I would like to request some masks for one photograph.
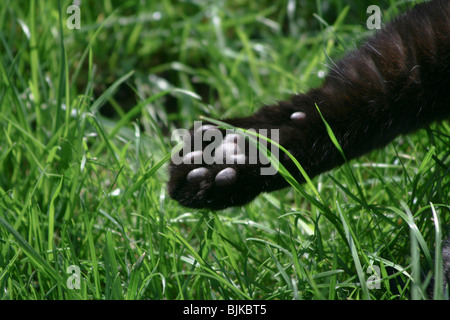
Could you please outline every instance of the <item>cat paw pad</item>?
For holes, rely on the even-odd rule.
[[[222,170],[216,175],[215,180],[216,185],[220,187],[223,186],[227,186],[233,184],[237,179],[237,173],[235,169],[230,167],[229,167]]]
[[[291,114],[290,119],[294,121],[298,121],[306,119],[306,114],[303,112],[297,111],[299,112],[295,112]]]

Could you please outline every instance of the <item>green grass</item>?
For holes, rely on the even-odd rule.
[[[318,85],[328,65],[371,33],[365,28],[367,1],[360,1],[347,7],[344,0],[292,1],[111,1],[82,1],[80,30],[66,27],[68,1],[43,1],[5,1],[0,11],[0,299],[333,299],[426,299],[425,288],[440,267],[439,240],[445,237],[449,223],[450,158],[449,123],[444,123],[396,140],[384,150],[376,151],[301,186],[292,181],[294,188],[264,195],[245,207],[215,212],[184,209],[167,197],[167,162],[173,145],[170,132],[179,127],[187,128],[202,115],[214,118],[248,115],[259,106]],[[385,20],[407,7],[393,1],[380,3]],[[69,266],[78,267],[81,273],[80,289],[71,289],[70,275]],[[437,287],[432,294],[438,299],[444,295]],[[398,289],[389,279],[404,283]]]

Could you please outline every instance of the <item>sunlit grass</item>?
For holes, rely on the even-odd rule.
[[[168,198],[166,165],[172,148],[171,133],[177,127],[188,127],[202,115],[214,118],[248,115],[259,106],[321,84],[330,57],[337,58],[370,33],[365,27],[365,10],[370,3],[363,0],[348,8],[343,0],[309,2],[302,7],[292,7],[292,1],[225,2],[119,1],[94,2],[81,6],[81,30],[66,28],[68,1],[60,1],[61,13],[57,1],[8,2],[0,8],[0,298],[7,299],[392,299],[427,298],[425,288],[439,269],[439,252],[434,241],[445,237],[449,220],[449,123],[397,139],[391,145],[302,185],[291,178],[294,188],[263,195],[247,206],[218,212],[187,210]],[[80,289],[71,289],[69,266],[77,266],[81,273]],[[401,8],[392,6],[382,8],[387,15]],[[444,295],[437,287],[432,294],[439,299]],[[106,109],[112,107],[114,116],[106,116]]]

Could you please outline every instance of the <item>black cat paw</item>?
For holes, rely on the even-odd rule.
[[[183,136],[184,148],[173,154],[169,168],[170,178],[168,185],[169,195],[183,206],[194,208],[204,208],[219,210],[228,207],[244,205],[254,199],[258,194],[284,188],[287,184],[277,171],[277,162],[288,163],[288,157],[278,149],[277,145],[269,142],[263,137],[267,137],[274,142],[286,146],[294,146],[298,145],[296,136],[301,135],[298,126],[305,122],[306,114],[289,108],[280,108],[277,106],[264,108],[250,118],[228,120],[228,123],[240,128],[245,128],[254,133],[253,135],[247,133],[240,129],[223,129],[211,124],[204,124],[198,121],[192,130],[180,132],[176,135]],[[272,155],[269,162],[267,151]]]
[[[184,132],[184,148],[173,154],[169,168],[170,176],[168,187],[170,196],[184,206],[192,208],[206,208],[217,210],[232,206],[238,206],[249,202],[263,190],[262,185],[266,179],[261,174],[262,162],[256,160],[251,151],[256,149],[250,147],[250,143],[242,134],[220,129],[215,126],[209,124],[205,125],[198,125],[188,132]],[[262,158],[259,153],[256,158]]]

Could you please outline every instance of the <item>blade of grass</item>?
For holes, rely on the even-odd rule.
[[[108,99],[112,97],[114,93],[120,85],[126,81],[133,75],[135,71],[133,69],[118,79],[103,93],[100,96],[91,106],[90,108],[90,112],[95,113],[101,108],[101,106],[108,101]]]
[[[54,244],[53,237],[54,239],[55,208],[54,204],[55,200],[59,195],[63,182],[64,178],[62,176],[59,183],[56,187],[51,198],[49,206],[48,219],[48,244],[47,242],[48,248],[48,260],[52,262],[54,258],[53,253],[54,248]]]
[[[35,145],[41,149],[46,149],[46,146],[33,136],[33,134],[28,131],[20,126],[20,125],[16,123],[2,114],[0,114],[0,116],[21,132],[25,136],[32,141],[34,145]]]
[[[413,215],[412,215],[411,211],[408,207],[405,202],[401,201],[401,205],[404,211],[394,207],[389,207],[389,209],[400,216],[408,225],[410,229],[411,233],[418,242],[426,258],[429,265],[433,265],[431,255],[425,240],[416,224],[415,224]]]
[[[332,129],[326,120],[323,116],[319,108],[316,103],[316,108],[326,128],[326,130],[330,138],[335,146],[336,147],[343,158],[345,162],[343,167],[345,170],[346,175],[349,182],[352,181],[353,183],[356,187],[358,191],[358,193],[362,203],[364,203],[365,207],[368,207],[367,202],[365,199],[365,196],[350,167],[347,158],[334,133]]]
[[[30,87],[33,94],[34,101],[38,106],[40,103],[39,76],[39,60],[37,43],[36,39],[37,35],[36,30],[36,1],[31,1],[30,6],[30,11],[28,16],[30,20],[29,22],[30,28],[30,64],[31,74]],[[39,112],[37,114],[37,125],[42,124],[41,120],[41,116]],[[37,111],[41,108],[36,108]]]
[[[117,122],[114,128],[110,131],[108,136],[111,138],[114,137],[117,132],[123,127],[134,117],[140,113],[142,109],[150,103],[170,93],[172,91],[170,90],[165,90],[149,97],[134,107]]]
[[[166,228],[171,232],[174,237],[173,239],[184,247],[193,256],[195,260],[199,265],[206,273],[201,272],[197,274],[202,274],[212,278],[216,280],[230,288],[242,299],[250,300],[250,297],[244,292],[235,286],[234,284],[227,281],[210,268],[206,262],[198,253],[187,241],[186,239],[173,229],[169,227]],[[181,275],[191,274],[191,272],[180,272]],[[197,272],[193,272],[194,275]]]
[[[357,274],[363,294],[363,298],[366,300],[371,300],[367,284],[365,274],[363,271],[359,256],[352,232],[346,217],[342,212],[340,204],[336,202],[337,206],[341,219],[347,238],[348,243],[353,259],[356,269]]]
[[[130,272],[128,284],[127,291],[125,298],[127,300],[135,300],[136,297],[138,293],[138,286],[141,280],[140,274],[140,270],[143,264],[143,263],[145,256],[145,251],[137,260],[133,265]]]
[[[434,274],[434,281],[433,300],[444,300],[444,295],[443,288],[444,290],[443,279],[443,271],[442,248],[442,235],[441,230],[440,219],[439,215],[434,206],[432,202],[430,204],[433,215],[433,220],[435,227],[435,250],[434,267],[435,265]]]
[[[55,281],[60,286],[67,289],[65,280],[60,275],[42,256],[38,254],[30,244],[9,224],[4,218],[0,216],[0,223],[14,238],[17,242],[20,247],[30,260],[32,264]],[[67,290],[65,291],[71,297],[75,298],[79,295],[73,290]]]
[[[118,300],[122,299],[122,290],[120,282],[120,274],[115,254],[116,250],[114,241],[110,230],[108,230],[106,234],[106,242],[104,250],[104,260],[106,272],[106,278],[105,299],[110,300]]]
[[[266,243],[265,245],[266,249],[269,254],[270,257],[274,263],[279,273],[282,277],[284,281],[290,290],[293,292],[293,284],[291,280],[291,279],[286,272],[285,268],[284,268],[276,257],[268,244]],[[298,297],[299,296],[295,297],[298,298]]]
[[[64,36],[62,24],[62,12],[60,0],[58,0],[59,25],[59,34],[60,56],[60,60],[58,76],[58,89],[56,99],[56,107],[55,105],[56,111],[53,120],[53,125],[52,132],[56,132],[58,128],[62,125],[60,124],[61,118],[60,114],[62,109],[63,99],[65,91],[66,85],[66,67],[67,63],[66,58],[67,58],[66,53],[64,42]],[[66,108],[69,109],[69,106],[66,105]]]
[[[89,221],[88,217],[88,213],[85,211],[83,215],[84,221],[84,225],[86,229],[86,233],[89,250],[89,255],[91,260],[93,271],[94,277],[95,297],[97,300],[101,298],[101,285],[99,271],[99,265],[96,253],[92,230],[93,220]]]
[[[167,153],[159,162],[152,166],[150,170],[148,170],[145,174],[138,178],[136,182],[129,188],[123,193],[123,199],[126,199],[143,185],[150,177],[154,175],[156,171],[160,169],[170,158],[171,157],[171,153]]]
[[[421,292],[421,285],[420,262],[420,258],[418,240],[416,234],[418,231],[417,227],[413,223],[413,226],[410,226],[410,244],[411,260],[412,276],[413,282],[412,280],[411,299],[414,300],[419,300],[423,298],[423,294]],[[407,214],[408,220],[412,220],[412,216],[408,209]]]

